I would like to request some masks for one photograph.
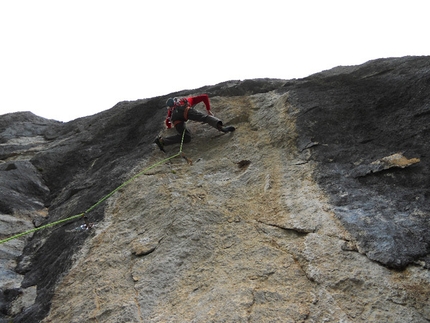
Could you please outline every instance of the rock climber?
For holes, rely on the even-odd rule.
[[[209,98],[207,94],[200,95],[183,98],[169,98],[166,103],[168,111],[165,123],[166,126],[169,130],[173,125],[178,133],[179,134],[164,138],[158,136],[154,141],[161,150],[164,151],[164,146],[179,143],[182,141],[182,136],[184,136],[183,142],[187,143],[191,141],[191,134],[186,128],[185,121],[190,120],[206,123],[220,131],[227,133],[235,131],[235,127],[231,126],[223,126],[223,122],[214,116],[211,110]],[[207,114],[202,113],[193,107],[201,102],[205,103]]]

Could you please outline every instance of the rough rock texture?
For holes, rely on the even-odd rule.
[[[177,157],[137,177],[88,214],[88,219],[96,225],[90,230],[80,230],[81,220],[58,225],[0,245],[1,267],[0,322],[119,322],[430,322],[430,264],[430,165],[428,154],[430,143],[430,57],[406,57],[371,61],[360,66],[340,67],[298,80],[261,80],[232,81],[192,91],[209,93],[215,114],[226,123],[238,127],[233,134],[221,134],[206,125],[188,122],[194,140],[184,146],[184,154],[193,162]],[[0,117],[0,238],[83,212],[125,181],[149,166],[177,153],[179,146],[169,146],[165,156],[151,142],[163,127],[165,97],[120,103],[111,109],[96,115],[65,123],[39,118],[29,113],[11,114]],[[177,96],[194,94],[186,91],[171,94]]]

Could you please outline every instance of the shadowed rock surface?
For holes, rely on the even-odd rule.
[[[2,238],[81,213],[133,176],[166,157],[151,142],[162,130],[167,97],[208,93],[216,116],[238,128],[233,134],[222,134],[206,125],[188,122],[194,140],[184,146],[184,153],[193,163],[179,157],[152,169],[124,186],[86,215],[96,226],[90,230],[80,230],[83,220],[70,221],[0,245],[0,322],[120,322],[429,322],[430,265],[430,164],[428,154],[430,143],[430,57],[405,57],[371,61],[359,66],[339,67],[297,80],[260,79],[228,82],[150,99],[119,103],[114,107],[99,114],[64,123],[43,119],[28,112],[0,115],[0,234]],[[176,154],[180,147],[168,146],[167,157]]]

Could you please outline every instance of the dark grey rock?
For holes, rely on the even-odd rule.
[[[430,162],[429,158],[430,142],[430,57],[406,57],[393,59],[382,59],[369,62],[360,66],[339,68],[313,75],[303,80],[291,90],[292,102],[301,108],[297,120],[299,137],[310,138],[320,144],[311,148],[311,159],[316,161],[319,166],[315,178],[330,195],[338,217],[358,241],[361,251],[367,254],[369,258],[395,268],[402,268],[429,254],[430,238],[428,234],[430,205]],[[405,168],[392,168],[381,170],[379,165],[367,166],[357,169],[358,165],[369,165],[376,160],[401,152],[408,158],[419,158],[420,162]]]

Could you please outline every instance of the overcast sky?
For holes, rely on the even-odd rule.
[[[295,1],[181,0],[134,1],[130,0],[72,0],[29,0],[2,0],[0,4],[0,114],[19,111],[29,111],[46,118],[67,121],[111,108],[119,101],[149,98],[185,89],[193,89],[226,81],[269,77],[285,79],[301,78],[340,65],[357,65],[376,58],[415,55],[430,55],[430,49],[427,1],[365,0],[356,1],[306,0]]]

